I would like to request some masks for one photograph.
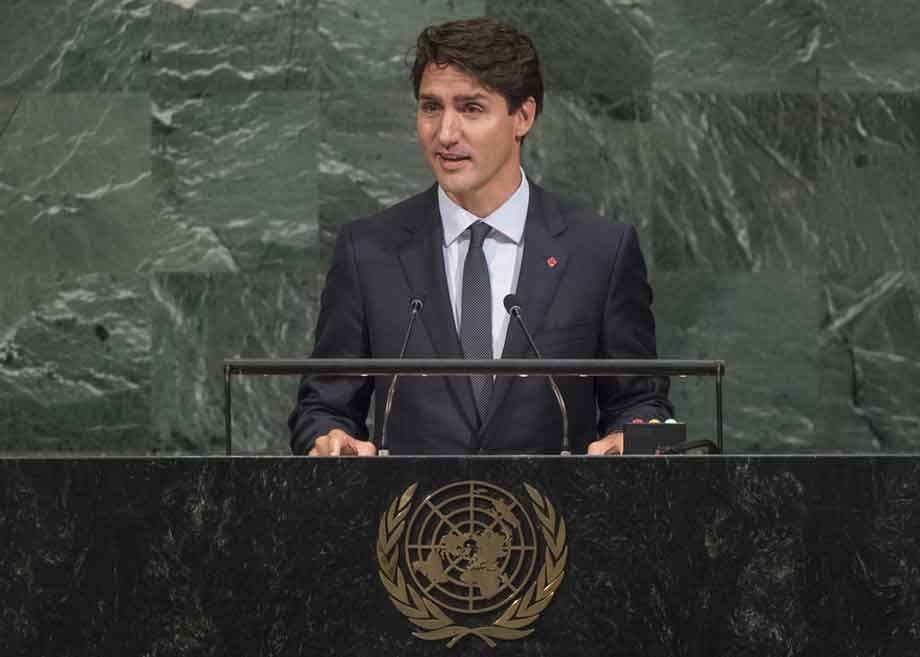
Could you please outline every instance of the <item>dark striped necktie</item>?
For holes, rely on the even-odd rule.
[[[489,359],[493,358],[492,347],[492,299],[489,269],[483,250],[483,242],[492,229],[489,225],[479,221],[470,226],[470,246],[464,263],[462,292],[460,336],[464,357],[470,359]],[[481,425],[487,410],[492,389],[493,379],[492,375],[477,375],[470,378]]]

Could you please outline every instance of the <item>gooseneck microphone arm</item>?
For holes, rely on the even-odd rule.
[[[397,383],[399,376],[397,373],[392,378],[388,388],[381,430],[381,436],[378,454],[382,456],[389,456],[389,450],[387,444],[387,427]],[[405,356],[414,324],[417,317],[424,305],[423,300],[418,297],[413,297],[410,301],[409,308],[410,314],[406,332],[399,356],[402,360]]]
[[[564,399],[553,375],[547,375],[552,391],[555,397],[560,410],[563,426],[561,450],[560,455],[567,456],[571,454],[569,441],[568,418],[567,411]],[[515,294],[508,294],[503,300],[506,311],[516,319],[526,337],[533,352],[538,360],[543,358],[532,337],[523,319],[521,311],[521,307]]]

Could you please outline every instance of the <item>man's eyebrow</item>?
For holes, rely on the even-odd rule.
[[[485,94],[481,92],[474,93],[476,94],[458,96],[454,99],[459,102],[467,102],[488,100],[488,98]]]
[[[452,100],[459,103],[477,101],[488,101],[488,96],[480,91],[474,94],[455,96]],[[423,93],[419,95],[419,101],[432,101],[441,102],[442,99],[438,96],[430,94],[425,94]]]

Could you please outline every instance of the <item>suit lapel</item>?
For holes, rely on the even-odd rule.
[[[398,247],[399,258],[412,293],[424,299],[424,308],[419,318],[439,358],[462,358],[463,354],[454,320],[447,283],[443,255],[443,227],[437,205],[436,185],[426,195],[425,209],[421,216],[408,218],[404,225],[405,239]],[[475,426],[476,411],[469,380],[464,377],[448,376],[446,381],[471,428]]]
[[[530,199],[524,233],[524,249],[516,293],[522,309],[522,316],[532,334],[536,334],[540,330],[554,298],[560,281],[568,265],[568,253],[559,237],[567,226],[540,186],[530,182]],[[508,328],[502,358],[535,357],[530,348],[526,336],[512,317]],[[506,397],[515,377],[497,377],[483,427],[484,431]]]

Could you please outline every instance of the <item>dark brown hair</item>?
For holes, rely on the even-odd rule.
[[[425,28],[418,37],[411,74],[415,96],[418,100],[423,73],[429,64],[452,65],[470,74],[489,89],[499,93],[506,99],[510,113],[516,112],[528,97],[536,99],[536,118],[542,109],[544,88],[538,54],[530,38],[509,25],[489,16],[450,22]]]

